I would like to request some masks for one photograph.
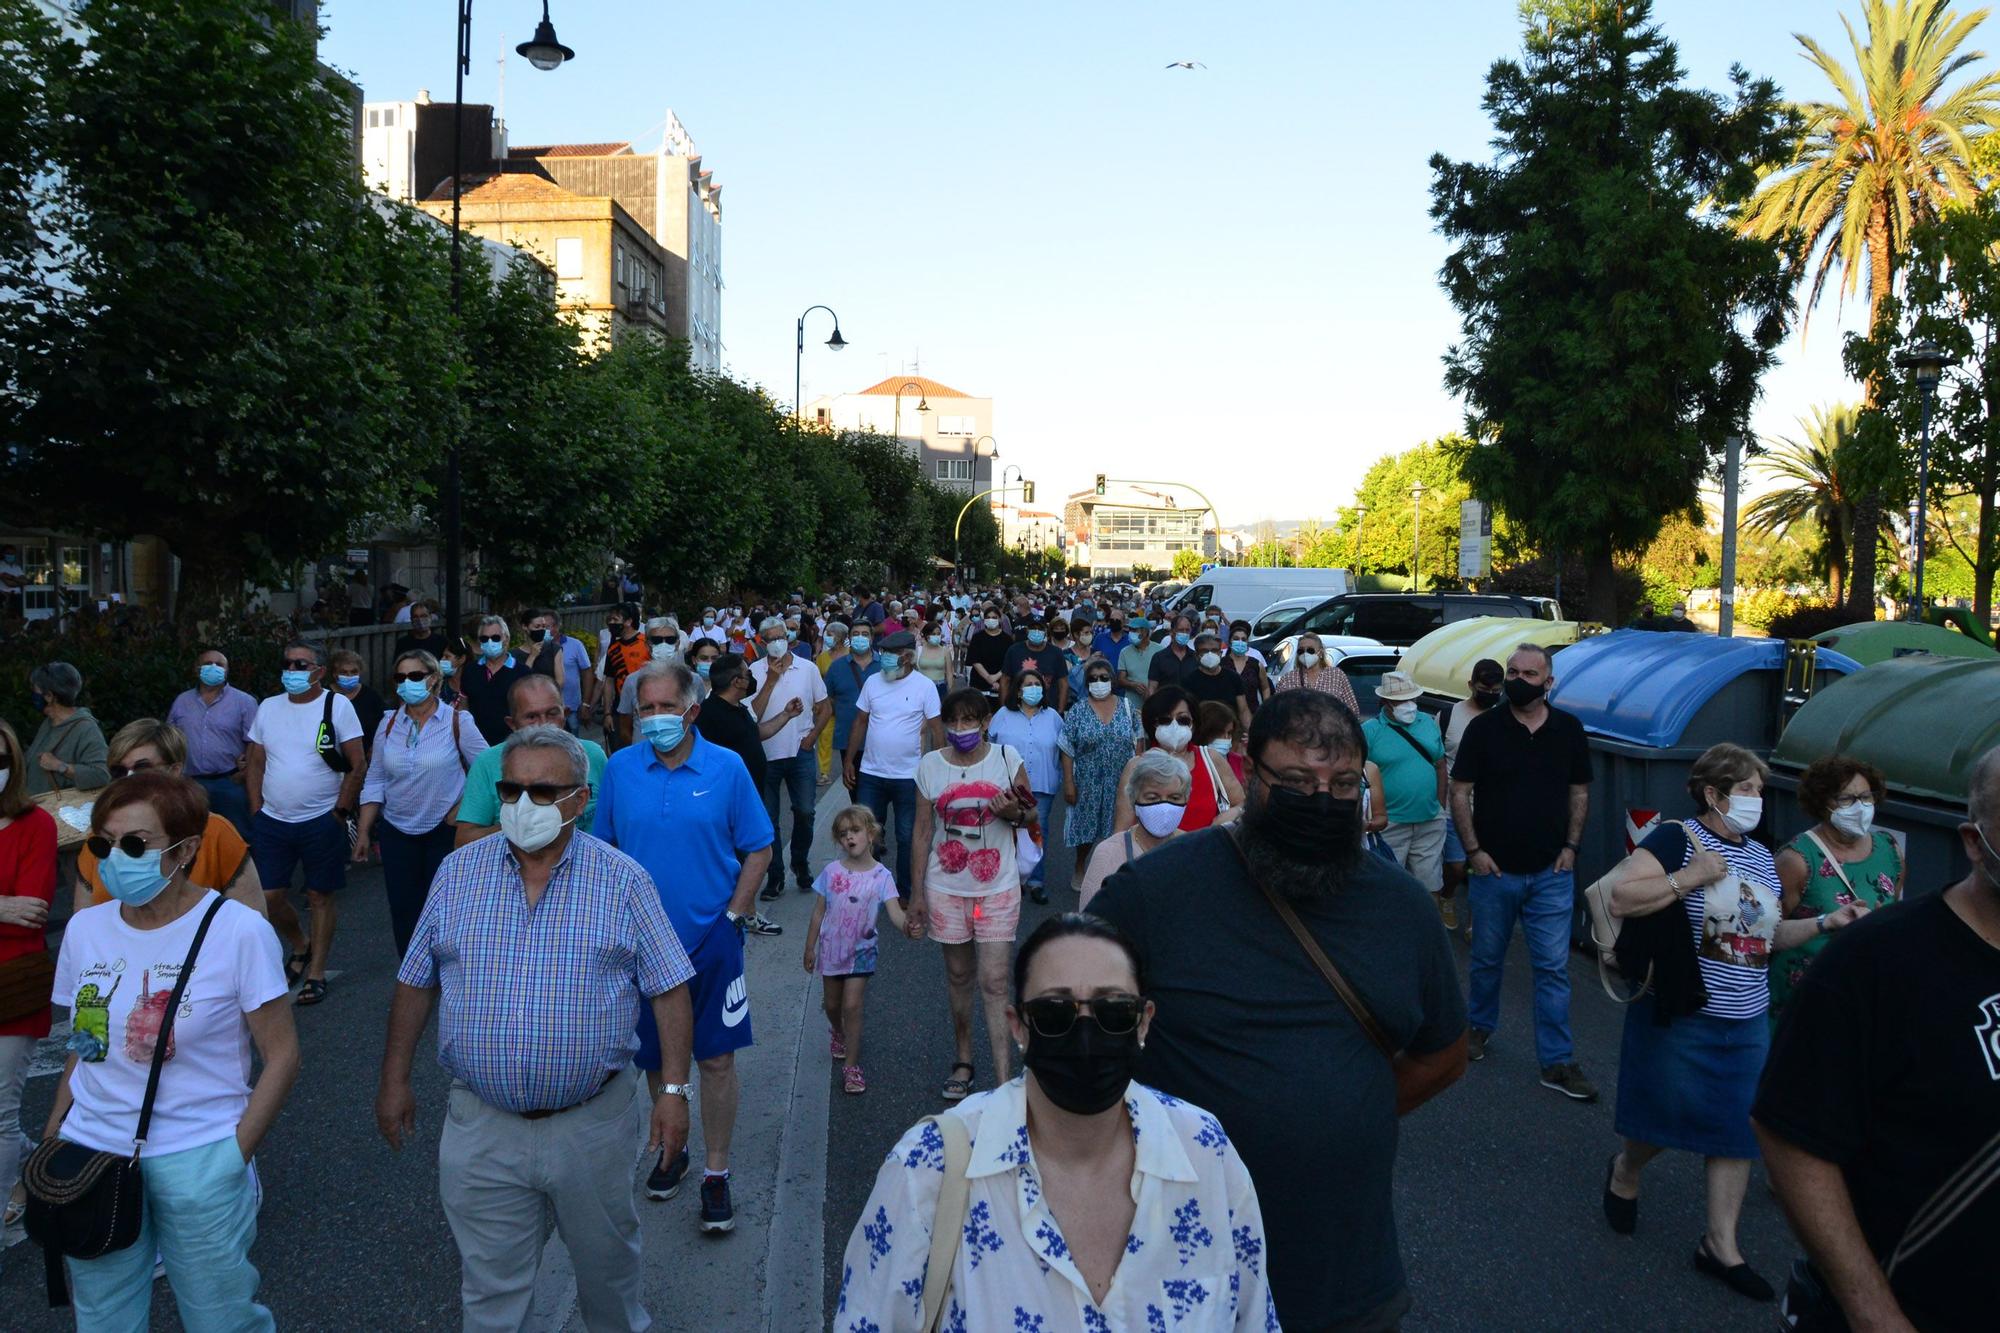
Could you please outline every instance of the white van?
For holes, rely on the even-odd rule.
[[[1339,569],[1248,567],[1218,567],[1205,571],[1168,605],[1169,611],[1199,613],[1216,603],[1234,619],[1249,619],[1278,601],[1296,598],[1327,598],[1355,591],[1350,571]]]

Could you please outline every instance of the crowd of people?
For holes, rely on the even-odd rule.
[[[411,1071],[431,1017],[451,1087],[439,1145],[441,1202],[459,1253],[466,1328],[520,1328],[550,1225],[566,1240],[588,1328],[644,1328],[639,1219],[625,1126],[647,1104],[646,1199],[673,1200],[692,1173],[690,1121],[700,1114],[699,1229],[728,1234],[739,1053],[755,1041],[745,951],[784,931],[764,910],[791,891],[814,896],[801,962],[821,980],[828,1046],[844,1094],[866,1094],[865,1004],[883,927],[941,945],[952,1062],[935,1084],[941,1104],[890,1151],[843,1258],[837,1329],[1393,1328],[1410,1307],[1391,1197],[1398,1119],[1451,1086],[1500,1039],[1500,978],[1517,921],[1534,971],[1534,1057],[1542,1085],[1578,1103],[1597,1099],[1570,1031],[1569,957],[1593,770],[1582,724],[1550,700],[1555,661],[1533,644],[1473,667],[1461,703],[1433,715],[1412,678],[1391,671],[1363,697],[1310,634],[1275,678],[1241,618],[1081,584],[1004,590],[951,586],[929,593],[861,590],[671,611],[618,602],[592,641],[550,609],[479,617],[462,639],[413,602],[386,681],[309,636],[284,647],[279,694],[254,699],[221,651],[195,654],[186,690],[105,738],[75,667],[50,661],[29,678],[40,723],[26,741],[0,721],[0,1172],[11,1244],[79,1151],[122,1155],[144,1137],[146,1221],[130,1246],[50,1264],[85,1329],[142,1327],[157,1260],[190,1327],[269,1328],[249,1256],[258,1196],[254,1158],[300,1067],[297,1009],[323,1005],[349,867],[378,860],[399,963],[375,1110],[384,1139],[401,1149],[418,1123]],[[1972,873],[1908,904],[1900,846],[1874,823],[1884,777],[1855,758],[1823,756],[1798,784],[1811,829],[1776,850],[1760,842],[1765,766],[1750,750],[1718,744],[1692,764],[1687,816],[1662,821],[1610,875],[1620,966],[1648,984],[1626,1010],[1602,1213],[1613,1232],[1636,1232],[1644,1166],[1670,1148],[1705,1158],[1708,1208],[1692,1267],[1750,1299],[1776,1295],[1738,1247],[1736,1221],[1760,1156],[1806,1254],[1784,1285],[1811,1317],[1867,1327],[1972,1328],[1974,1245],[2000,1210],[2000,907],[2000,757],[1978,761],[1961,839]],[[55,1107],[26,1158],[15,1127],[30,1054],[51,1029],[51,1002],[72,1017]],[[59,866],[55,810],[88,815],[59,954],[45,945]],[[1021,939],[1024,903],[1048,904],[1058,829],[1077,896]],[[813,865],[816,815],[831,802],[837,859]],[[1461,988],[1453,932],[1469,929],[1469,986]]]

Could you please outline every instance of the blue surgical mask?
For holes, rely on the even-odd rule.
[[[1040,706],[1044,696],[1044,687],[1038,684],[1023,686],[1021,692],[1022,701],[1031,706]]]
[[[129,856],[121,849],[114,846],[108,858],[100,863],[99,874],[107,892],[120,902],[137,907],[146,905],[158,896],[168,884],[170,877],[161,871],[161,862],[164,851],[172,849],[149,850],[137,858]]]
[[[405,680],[399,684],[397,690],[398,697],[406,704],[412,706],[420,705],[429,698],[430,692],[427,682]]]
[[[226,680],[226,670],[221,666],[213,664],[204,664],[198,667],[198,679],[202,686],[211,688],[223,685]]]
[[[439,668],[441,675],[448,678],[452,676],[455,672],[455,665],[449,658],[439,660]]]
[[[281,673],[281,684],[286,693],[292,695],[304,694],[312,688],[312,675],[310,671],[288,670]]]
[[[1027,641],[1030,646],[1038,648],[1047,643],[1047,635],[1044,631],[1036,630],[1030,630],[1027,635]]]
[[[685,738],[686,726],[683,716],[671,714],[659,714],[638,719],[637,728],[639,736],[650,744],[657,752],[667,752],[676,749]]]
[[[482,640],[479,646],[480,655],[489,659],[497,658],[504,654],[506,650],[505,642],[497,642]]]
[[[711,661],[704,660],[695,665],[695,671],[700,678],[705,679],[709,677],[712,665]]]
[[[336,677],[337,686],[343,690],[358,689],[361,683],[361,677],[357,675],[341,675]]]
[[[848,642],[852,652],[864,654],[868,653],[872,646],[872,639],[867,635],[853,635]]]
[[[1173,636],[1174,643],[1178,646],[1186,647],[1191,644],[1191,635],[1187,633],[1175,633]]]

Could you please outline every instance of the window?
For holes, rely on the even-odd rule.
[[[583,240],[576,237],[563,237],[556,240],[556,277],[562,280],[581,279],[584,275]]]
[[[937,433],[941,436],[972,436],[977,428],[975,418],[967,416],[938,415],[937,420]]]
[[[367,114],[368,120],[367,119],[368,127],[373,128],[380,127],[382,122],[381,117],[382,113],[378,110],[369,110]]]
[[[969,482],[973,480],[973,464],[971,459],[953,459],[939,458],[936,464],[936,478],[941,481],[960,481]]]
[[[614,245],[614,259],[613,274],[615,286],[627,286],[627,276],[625,250],[622,245]]]

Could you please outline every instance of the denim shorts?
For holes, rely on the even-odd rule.
[[[299,823],[286,823],[261,811],[253,817],[250,842],[252,854],[263,889],[281,891],[290,888],[295,867],[303,864],[306,889],[329,893],[343,890],[351,851],[344,826],[333,812]]]

